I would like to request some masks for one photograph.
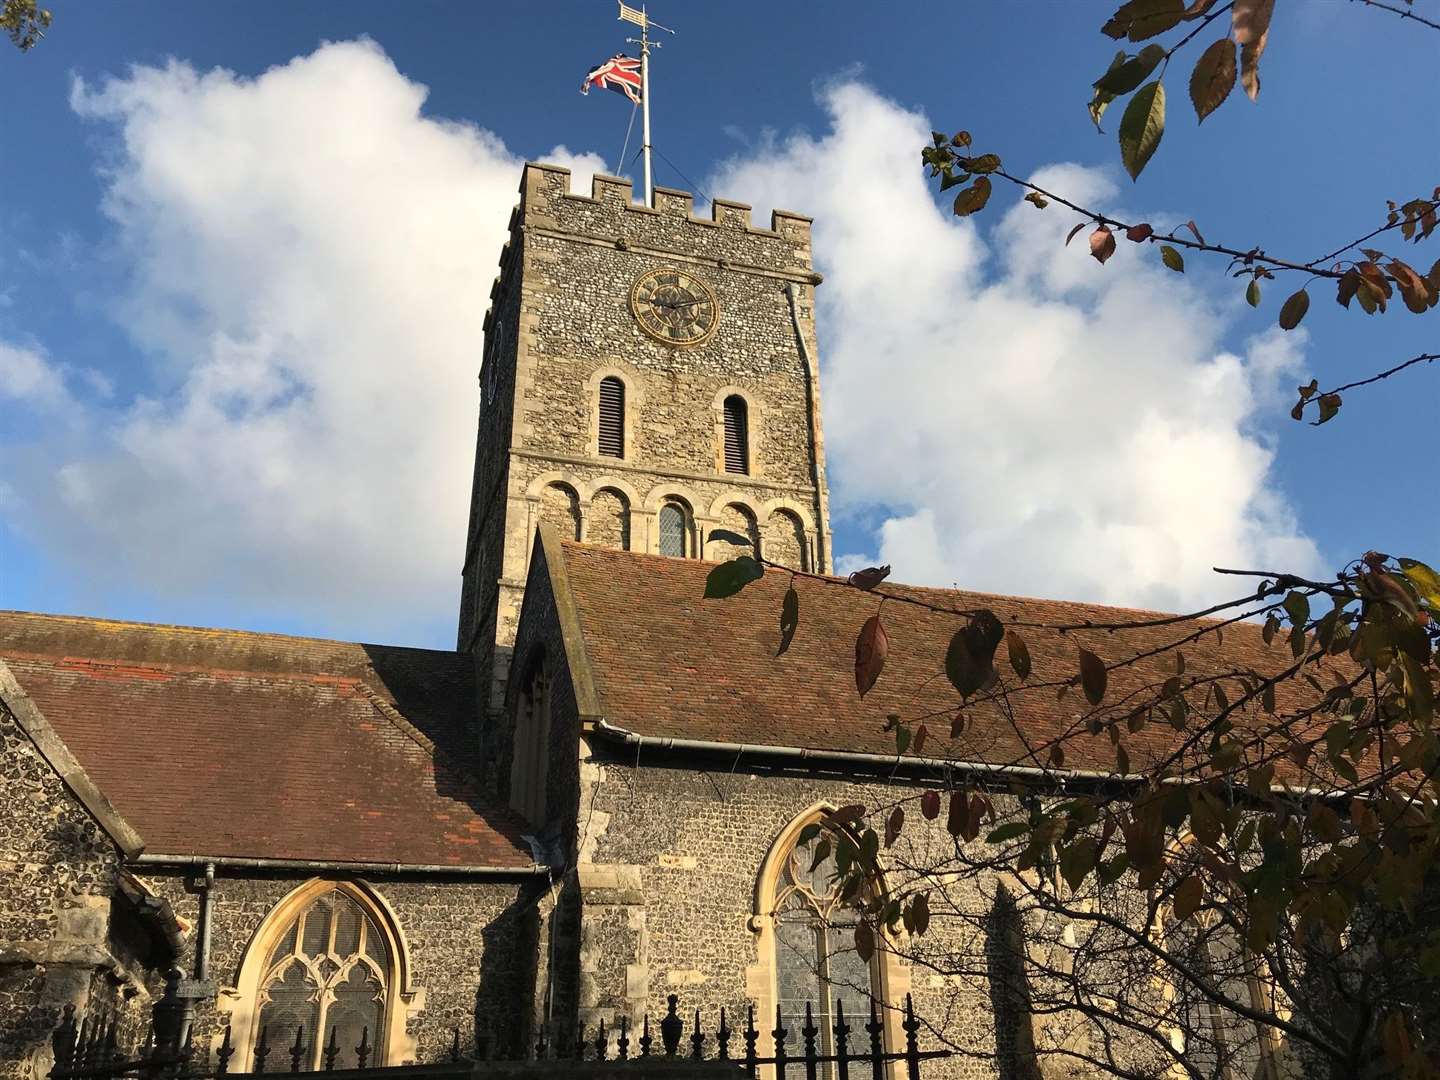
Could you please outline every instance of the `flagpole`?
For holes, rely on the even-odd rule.
[[[650,83],[648,71],[649,58],[648,17],[642,23],[641,54],[642,131],[644,167],[644,183],[645,205],[650,208],[654,207],[651,154],[650,106]],[[645,12],[642,5],[642,17]]]

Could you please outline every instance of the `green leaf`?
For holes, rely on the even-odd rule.
[[[954,186],[965,183],[969,178],[969,173],[956,173],[952,171],[947,171],[942,177],[939,190],[943,192]]]
[[[1342,397],[1336,393],[1329,393],[1320,395],[1318,400],[1319,414],[1316,425],[1325,423],[1334,417],[1338,412],[1342,403]]]
[[[960,159],[962,164],[973,173],[982,174],[992,173],[1001,168],[1002,162],[998,155],[992,154],[984,154],[976,157]]]
[[[1102,884],[1113,884],[1120,879],[1129,868],[1129,858],[1127,853],[1122,851],[1099,865],[1097,875]]]
[[[803,827],[796,842],[797,847],[805,847],[821,833],[823,827],[818,823],[813,822]]]
[[[987,203],[991,193],[991,183],[988,177],[983,175],[976,178],[973,184],[960,192],[956,197],[953,208],[954,214],[958,216],[968,216],[982,209]]]
[[[743,555],[729,561],[718,565],[707,576],[704,592],[704,598],[725,598],[734,595],[751,582],[760,579],[764,572],[764,566],[752,557]]]
[[[1279,326],[1284,330],[1288,331],[1294,329],[1300,322],[1308,311],[1309,301],[1308,293],[1304,288],[1289,296],[1282,306],[1279,315]]]
[[[1258,307],[1261,296],[1260,286],[1257,278],[1252,278],[1246,289],[1245,297],[1247,302],[1252,308]]]
[[[1011,822],[999,826],[986,837],[986,842],[992,844],[1002,843],[1026,834],[1030,828],[1028,824],[1021,822]]]
[[[1161,245],[1160,249],[1162,260],[1165,266],[1173,271],[1180,273],[1184,273],[1184,259],[1177,249],[1169,245]]]
[[[798,628],[799,616],[799,598],[793,584],[787,591],[782,603],[780,622],[781,638],[777,656],[782,655],[787,651],[791,644]]]
[[[1406,558],[1399,558],[1397,561],[1401,569],[1401,573],[1411,584],[1424,602],[1433,609],[1440,610],[1440,574],[1425,563]]]
[[[831,843],[829,839],[825,837],[816,847],[809,870],[811,874],[829,857],[831,850]]]
[[[1136,89],[1155,68],[1164,57],[1165,49],[1156,43],[1143,48],[1138,55],[1127,59],[1119,65],[1114,65],[1093,84],[1096,90],[1115,96],[1127,94]]]
[[[1303,626],[1308,622],[1310,615],[1310,603],[1307,596],[1297,591],[1291,591],[1286,596],[1282,605],[1294,626]]]
[[[1198,118],[1201,122],[1224,102],[1233,88],[1237,72],[1235,43],[1227,36],[1211,44],[1200,57],[1192,72],[1189,85],[1190,96]]]
[[[1098,843],[1093,837],[1084,837],[1063,851],[1059,860],[1061,874],[1072,890],[1078,889],[1098,862]]]
[[[1142,87],[1132,98],[1123,114],[1119,130],[1119,139],[1122,161],[1132,180],[1137,179],[1156,150],[1164,134],[1165,120],[1165,95],[1162,82],[1157,80]]]

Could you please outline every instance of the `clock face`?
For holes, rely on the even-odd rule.
[[[630,300],[632,312],[644,333],[662,342],[676,347],[698,345],[709,338],[718,322],[719,310],[714,293],[704,282],[683,271],[672,268],[661,268],[642,275],[632,287]]]

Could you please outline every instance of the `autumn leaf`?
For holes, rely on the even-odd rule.
[[[904,811],[902,807],[896,806],[887,819],[885,830],[884,845],[888,848],[892,846],[901,833],[904,822]]]
[[[1092,706],[1098,706],[1104,698],[1108,681],[1108,674],[1104,662],[1094,653],[1080,646],[1079,651],[1079,666],[1081,685],[1087,699]]]
[[[1132,180],[1137,179],[1157,148],[1164,134],[1165,120],[1165,95],[1162,82],[1157,80],[1142,87],[1129,102],[1123,115],[1119,130],[1119,139],[1122,161]]]
[[[1075,226],[1067,235],[1065,242],[1065,246],[1068,246],[1069,244],[1080,231],[1086,227],[1087,222],[1083,221]]]
[[[982,209],[987,203],[991,193],[992,184],[988,176],[981,175],[977,177],[972,185],[964,189],[957,195],[953,205],[953,213],[958,216],[968,216]]]
[[[798,627],[799,617],[799,598],[793,584],[788,590],[783,600],[780,621],[780,629],[781,637],[777,656],[782,655],[787,651],[791,644]]]
[[[1025,196],[1025,201],[1029,202],[1038,209],[1045,209],[1048,205],[1048,200],[1038,192],[1032,191]]]
[[[950,799],[947,820],[947,830],[953,835],[962,837],[970,831],[970,804],[967,792],[962,788],[952,792]]]
[[[1203,245],[1205,242],[1194,220],[1193,219],[1186,222],[1184,227],[1188,229],[1199,243]]]
[[[1241,47],[1240,81],[1251,101],[1257,100],[1260,87],[1258,65],[1267,43],[1269,26],[1273,12],[1274,0],[1235,0],[1232,10],[1232,32],[1234,39]]]
[[[1230,38],[1221,38],[1210,45],[1201,56],[1192,71],[1189,87],[1190,96],[1198,118],[1201,122],[1224,102],[1231,91],[1236,79],[1236,45]]]
[[[882,671],[888,649],[888,639],[878,613],[865,621],[856,640],[855,659],[855,676],[857,689],[862,696],[871,689]]]
[[[1304,288],[1289,296],[1282,306],[1279,315],[1279,326],[1284,330],[1288,331],[1294,329],[1301,321],[1308,310],[1309,302],[1308,293]]]
[[[887,564],[883,566],[865,568],[851,573],[847,579],[847,584],[866,591],[872,590],[886,578],[891,573],[891,566]]]
[[[1177,249],[1169,245],[1161,245],[1160,249],[1162,260],[1165,266],[1173,271],[1180,273],[1184,273],[1184,259]]]
[[[923,817],[927,820],[933,820],[938,816],[941,802],[939,792],[933,789],[929,789],[921,796],[921,810]]]
[[[1136,89],[1155,68],[1165,56],[1165,49],[1156,43],[1145,47],[1137,56],[1127,59],[1118,65],[1114,65],[1092,85],[1095,89],[1113,97],[1127,94]]]
[[[1027,679],[1031,671],[1031,657],[1027,646],[1023,639],[1013,631],[1007,631],[1005,638],[1010,663],[1018,678],[1022,680]]]
[[[1141,223],[1126,228],[1126,236],[1128,240],[1138,243],[1143,242],[1148,239],[1153,233],[1153,227],[1147,223]]]
[[[1203,901],[1204,892],[1202,879],[1197,875],[1191,875],[1184,879],[1175,890],[1173,898],[1173,910],[1176,919],[1183,922],[1191,918],[1199,909]]]
[[[1113,255],[1116,249],[1116,242],[1112,233],[1107,226],[1100,224],[1090,236],[1090,252],[1097,261],[1103,264]]]
[[[1342,398],[1338,393],[1322,394],[1319,399],[1319,418],[1314,422],[1316,426],[1326,423],[1338,413],[1342,403]]]
[[[722,541],[740,547],[753,547],[753,542],[751,538],[727,529],[714,529],[709,534],[709,540],[714,541]]]
[[[1258,278],[1253,278],[1247,286],[1245,295],[1247,303],[1253,308],[1259,305],[1261,293]]]
[[[856,951],[862,961],[868,964],[873,956],[875,948],[875,940],[874,933],[868,923],[862,921],[856,926],[855,935]]]

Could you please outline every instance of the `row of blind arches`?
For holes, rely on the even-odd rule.
[[[617,376],[607,376],[599,383],[599,411],[597,433],[597,449],[600,456],[624,459],[625,455],[626,394],[624,384]],[[738,395],[730,395],[723,401],[724,439],[724,471],[731,474],[746,475],[750,474],[749,411],[745,399]]]
[[[564,482],[554,482],[542,489],[540,517],[566,537],[621,550],[645,549],[644,538],[634,535],[641,518],[633,512],[626,494],[614,488],[599,488],[583,511],[576,490]],[[746,505],[734,502],[722,508],[716,525],[749,538],[752,546],[773,562],[805,571],[810,569],[805,528],[797,514],[784,508],[775,509],[764,522]],[[655,550],[664,555],[682,558],[701,557],[692,507],[677,497],[661,502],[656,519]],[[728,543],[715,541],[704,544],[703,558],[727,559],[742,552]]]

